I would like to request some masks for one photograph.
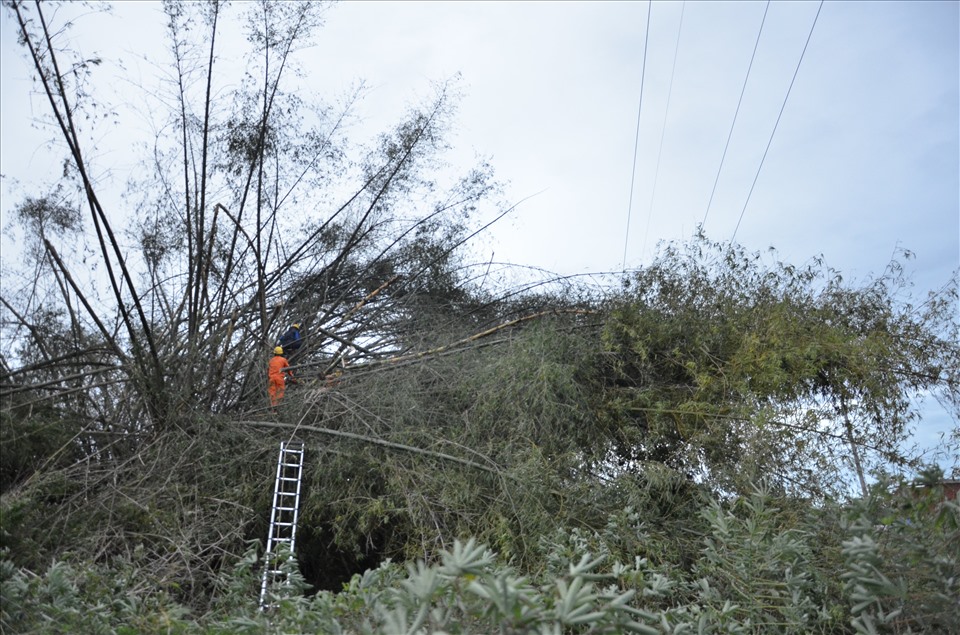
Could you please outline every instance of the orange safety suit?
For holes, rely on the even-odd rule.
[[[290,365],[287,359],[281,355],[276,355],[269,361],[268,372],[268,390],[271,406],[276,407],[280,400],[283,398],[285,390],[285,374],[290,374],[292,379],[292,375],[288,368]]]

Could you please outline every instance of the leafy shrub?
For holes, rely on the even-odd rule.
[[[301,632],[392,634],[399,633],[849,633],[958,632],[960,613],[956,601],[960,571],[956,549],[959,523],[956,504],[942,501],[936,490],[890,492],[881,486],[867,499],[855,503],[842,513],[846,533],[834,531],[840,511],[836,507],[813,508],[795,500],[775,498],[761,488],[745,499],[710,504],[701,512],[706,522],[692,566],[630,555],[640,541],[654,552],[665,539],[649,531],[642,513],[631,509],[613,515],[604,529],[567,528],[541,538],[537,551],[543,564],[538,573],[524,575],[502,557],[474,540],[458,541],[431,561],[387,562],[354,577],[338,592],[321,591],[311,595],[293,557],[285,561],[286,584],[271,590],[268,610],[260,611],[257,604],[260,579],[256,540],[219,578],[208,611],[192,615],[162,590],[148,584],[149,576],[131,560],[116,559],[110,566],[57,561],[40,575],[14,567],[5,551],[0,566],[0,629],[4,632],[83,633],[278,633]]]

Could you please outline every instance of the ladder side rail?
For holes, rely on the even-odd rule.
[[[296,468],[296,485],[295,489],[291,531],[291,551],[293,551],[295,543],[299,512],[303,466],[305,451],[305,446],[301,445],[301,449],[299,453],[298,462]]]

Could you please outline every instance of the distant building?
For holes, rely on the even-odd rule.
[[[939,484],[943,489],[944,500],[957,501],[960,496],[960,479],[945,479],[940,480]],[[916,492],[921,492],[929,487],[927,484],[919,483],[911,486],[911,489]]]
[[[960,479],[945,479],[943,483],[945,498],[947,500],[957,501],[960,494]]]

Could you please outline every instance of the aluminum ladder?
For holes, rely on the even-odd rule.
[[[285,575],[280,566],[276,550],[279,545],[287,545],[290,553],[294,553],[301,487],[302,472],[305,448],[303,442],[298,440],[281,442],[278,460],[274,493],[264,561],[260,597],[260,611],[268,609],[268,591],[272,585],[285,580]]]

